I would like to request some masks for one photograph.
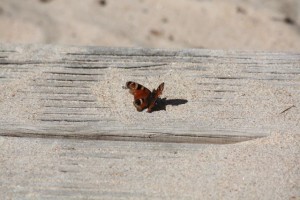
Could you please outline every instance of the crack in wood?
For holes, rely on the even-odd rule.
[[[120,68],[127,69],[133,69],[148,68],[160,66],[165,66],[169,64],[164,63],[162,64],[158,64],[148,65],[134,66],[122,67]]]
[[[297,106],[293,105],[287,108],[281,112],[279,113],[282,114],[286,112],[292,108]]]
[[[94,66],[90,66],[86,67],[80,66],[76,67],[78,66],[65,66],[65,68],[72,69],[106,69],[110,67],[104,67]]]
[[[67,75],[82,76],[93,76],[104,75],[103,73],[99,74],[101,73],[83,73],[67,72],[55,72],[47,71],[49,72],[45,72],[43,73],[48,74],[63,75]]]
[[[70,99],[56,98],[41,98],[41,100],[48,101],[60,101],[75,102],[85,102],[94,103],[98,101],[93,100],[76,99]]]
[[[16,132],[8,134],[0,133],[0,136],[13,137],[21,137],[44,138],[52,138],[56,139],[59,138],[64,139],[87,140],[97,140],[120,141],[144,142],[178,143],[183,143],[206,144],[229,144],[246,141],[259,138],[263,136],[255,136],[257,137],[251,136],[224,136],[222,135],[218,136],[196,135],[198,136],[192,135],[186,135],[166,134],[161,134],[156,133],[151,136],[147,135],[140,135],[142,136],[134,135],[125,135],[103,134],[66,134],[56,134],[28,133],[29,132],[15,133]],[[155,137],[152,136],[155,135]]]
[[[39,121],[48,122],[68,122],[72,123],[76,122],[74,123],[79,122],[100,122],[100,120],[93,119],[89,120],[83,120],[85,119],[81,120],[77,120],[65,119],[38,119]]]
[[[55,81],[70,82],[96,82],[99,81],[95,79],[95,80],[86,79],[84,80],[71,79],[57,78],[55,79],[44,79],[47,81],[54,81],[55,83]]]

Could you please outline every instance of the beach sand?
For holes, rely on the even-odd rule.
[[[0,7],[0,41],[16,43],[45,43],[75,45],[145,47],[168,48],[196,48],[219,49],[246,50],[291,51],[300,51],[300,2],[296,0],[276,0],[267,2],[259,0],[180,0],[166,0],[162,1],[154,0],[125,0],[121,1],[97,0],[74,1],[70,0],[59,1],[55,0],[2,0]]]
[[[223,1],[219,0],[204,1],[190,0],[166,0],[162,1],[154,0],[127,0],[119,1],[99,0],[72,1],[44,0],[37,1],[29,0],[2,0],[0,7],[0,43],[29,43],[96,46],[174,48],[199,48],[233,50],[285,51],[300,52],[300,4],[298,0],[264,2],[257,0],[240,1],[234,0]],[[209,198],[215,188],[218,193],[216,198],[221,197],[240,199],[254,199],[258,197],[265,199],[300,199],[300,130],[293,132],[274,132],[267,137],[231,145],[210,145],[202,152],[196,152],[183,161],[181,168],[171,168],[175,170],[185,170],[189,172],[185,174],[180,173],[181,178],[188,180],[187,176],[198,176],[199,182],[182,185],[181,190],[173,190],[174,195],[184,192],[191,194],[199,195],[199,190],[203,193],[202,197]],[[198,167],[186,168],[190,162],[196,162],[195,166],[199,166],[204,162],[208,168],[214,166],[218,167],[211,170],[211,177],[218,180],[218,187],[214,188],[216,182],[200,182],[209,176],[197,171]],[[7,146],[0,154],[7,159],[3,152],[11,153],[8,140]],[[299,108],[295,107],[294,114],[299,118]],[[172,192],[172,188],[164,184],[165,190]],[[294,127],[299,127],[300,119]],[[38,153],[34,145],[32,151]],[[197,192],[196,183],[200,188]],[[157,165],[152,167],[157,170]],[[114,84],[122,85],[122,82]]]

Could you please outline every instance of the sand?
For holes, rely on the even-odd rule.
[[[186,0],[178,0],[152,1],[148,0],[98,1],[94,0],[72,1],[43,0],[38,1],[28,0],[21,1],[15,0],[2,0],[0,7],[0,43],[30,43],[74,45],[109,46],[172,48],[198,48],[236,50],[294,51],[299,52],[300,48],[300,4],[298,0],[264,2],[257,0],[240,1],[234,0],[223,1],[219,0],[206,1]],[[202,152],[197,152],[186,160],[187,164],[193,160],[202,156],[211,159],[208,167],[215,165],[220,169],[211,171],[218,174],[219,182],[218,195],[214,198],[223,197],[241,199],[249,199],[260,197],[267,199],[300,199],[300,176],[299,172],[300,154],[300,130],[290,133],[285,132],[273,133],[267,137],[228,146],[211,145]],[[197,168],[192,168],[191,174],[181,174],[181,176],[198,176],[200,183],[195,183],[210,191],[202,197],[210,198],[215,185],[210,183],[206,185],[200,180],[208,175],[197,173]],[[185,190],[191,194],[197,190],[193,182],[188,185],[184,185]],[[184,190],[177,189],[178,195]],[[187,170],[186,166],[182,165],[182,170]],[[217,177],[213,173],[211,177]],[[201,159],[197,162],[201,163]]]
[[[250,0],[213,0],[209,1],[201,0],[166,0],[162,1],[154,0],[125,0],[121,1],[97,0],[74,1],[70,0],[61,1],[53,0],[26,0],[22,1],[14,0],[2,0],[0,7],[0,41],[16,43],[42,43],[102,46],[126,46],[174,48],[194,48],[248,50],[295,51],[300,51],[300,2],[296,0],[276,0],[272,1]]]

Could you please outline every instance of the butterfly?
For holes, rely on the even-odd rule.
[[[153,106],[154,108],[157,103],[157,100],[160,95],[161,95],[164,88],[164,83],[161,83],[156,90],[154,88],[152,92],[147,88],[138,83],[130,81],[128,81],[127,83],[126,81],[126,86],[129,90],[129,91],[134,97],[133,105],[136,107],[137,111],[142,111],[146,108],[148,108],[147,112],[152,112]]]

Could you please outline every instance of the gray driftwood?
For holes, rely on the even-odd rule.
[[[296,199],[299,193],[299,144],[300,68],[300,54],[290,53],[243,52],[199,50],[172,50],[86,47],[69,47],[34,45],[0,45],[0,199],[258,199],[262,197],[269,199]],[[133,98],[123,87],[128,80],[140,82],[151,90],[165,81],[165,87],[158,111],[151,113],[137,112],[132,104]],[[248,142],[226,145],[192,144],[188,143],[232,143],[267,136],[272,136]]]
[[[269,135],[278,132],[293,132],[299,130],[300,74],[300,54],[290,53],[243,52],[200,50],[171,50],[128,48],[72,47],[21,45],[0,45],[0,135],[5,136],[28,137],[52,137],[99,140],[149,141],[201,143],[231,143]],[[123,87],[128,80],[140,82],[151,90],[157,87],[161,82],[165,82],[165,88],[161,101],[162,109],[152,113],[137,112],[132,104],[133,98]]]
[[[112,141],[60,139],[0,137],[0,199],[148,199],[223,199],[227,200],[236,199],[297,199],[299,195],[299,137],[291,136],[285,139],[277,135],[255,141],[226,145],[191,144]]]

